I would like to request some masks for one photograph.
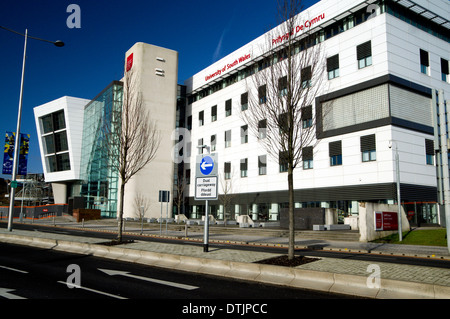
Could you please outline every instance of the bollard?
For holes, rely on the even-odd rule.
[[[186,222],[185,224],[185,238],[189,237],[188,236],[188,226]]]

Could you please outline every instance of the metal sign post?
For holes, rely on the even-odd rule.
[[[160,235],[162,235],[162,203],[165,202],[167,203],[166,222],[166,234],[167,232],[167,228],[168,210],[168,206],[170,195],[170,191],[166,191],[160,190],[159,193],[159,201],[161,204],[160,224]]]
[[[209,200],[217,200],[218,196],[218,167],[217,169],[218,158],[217,154],[210,154],[206,155],[201,155],[197,156],[196,166],[195,195],[195,200],[205,200],[204,238],[203,251],[208,253],[209,243]]]

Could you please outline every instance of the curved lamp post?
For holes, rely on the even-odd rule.
[[[14,149],[13,166],[11,183],[16,184],[16,178],[17,172],[18,160],[20,145],[20,129],[22,109],[23,93],[25,66],[26,59],[27,41],[28,38],[45,42],[52,43],[58,47],[63,47],[65,43],[59,40],[55,41],[51,41],[39,38],[28,36],[28,29],[25,30],[25,34],[20,33],[16,31],[0,26],[0,30],[1,29],[20,35],[25,37],[23,60],[21,80],[21,84],[19,101],[17,127],[16,131]],[[9,208],[8,225],[8,231],[12,231],[13,216],[14,210],[15,193],[16,185],[11,185],[10,202]]]

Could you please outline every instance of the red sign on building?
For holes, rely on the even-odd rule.
[[[398,230],[398,213],[394,212],[375,212],[375,230],[377,231],[381,231]]]
[[[133,65],[133,53],[132,53],[127,57],[126,66],[126,71],[127,73],[130,69],[131,71],[131,69]]]

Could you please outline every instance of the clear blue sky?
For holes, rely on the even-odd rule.
[[[148,0],[17,0],[0,2],[0,25],[23,33],[27,27],[29,35],[50,40],[63,40],[66,45],[61,49],[50,44],[32,40],[28,41],[21,133],[31,134],[28,173],[43,173],[40,157],[33,111],[34,107],[67,95],[81,98],[92,99],[112,81],[120,79],[126,51],[136,42],[144,42],[168,48],[179,52],[179,84],[214,62],[253,40],[278,24],[276,0],[231,0],[225,1],[187,0],[160,1]],[[16,130],[24,38],[0,29],[0,110],[0,135],[3,142],[4,132]],[[71,13],[66,12],[69,4],[78,4],[81,10],[81,28],[68,28],[66,21]],[[305,8],[319,1],[306,0]]]

